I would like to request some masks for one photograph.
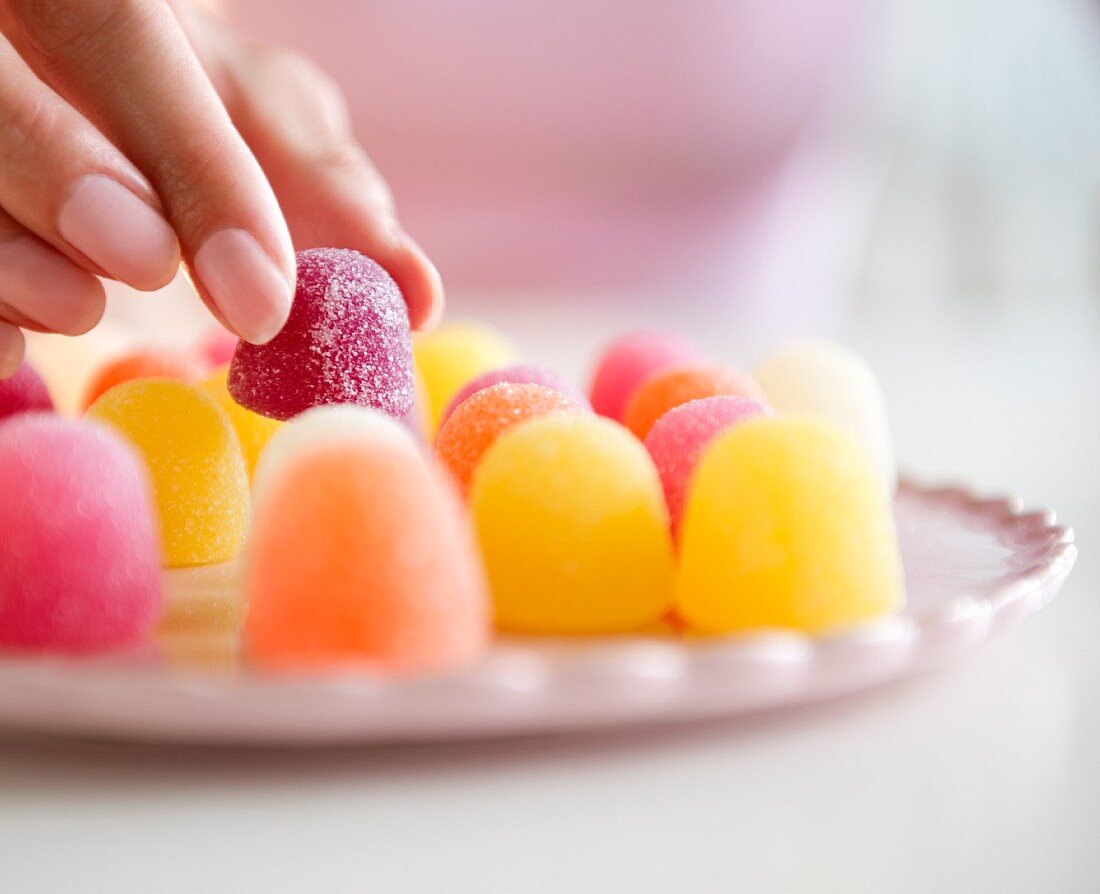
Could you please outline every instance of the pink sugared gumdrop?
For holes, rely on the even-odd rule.
[[[647,434],[644,443],[657,468],[665,495],[671,526],[675,534],[678,530],[691,478],[698,460],[708,445],[716,436],[742,422],[757,416],[773,414],[771,408],[749,399],[735,396],[719,396],[694,400],[676,407],[660,417]]]
[[[0,600],[0,646],[73,652],[93,652],[131,645],[149,634],[159,616],[162,604],[160,548],[150,484],[139,456],[119,437],[104,426],[35,412],[0,423]]]
[[[501,383],[539,385],[550,388],[572,399],[584,408],[590,409],[589,401],[575,386],[554,370],[531,364],[515,364],[490,371],[471,380],[457,392],[442,414],[440,421],[440,430],[455,408],[477,392]]]
[[[666,332],[637,332],[620,337],[608,345],[600,356],[590,389],[591,405],[597,414],[621,421],[625,407],[636,388],[652,375],[673,366],[696,362],[702,359],[699,349],[689,340],[679,334]]]
[[[289,318],[281,332],[263,346],[240,341],[234,354],[228,377],[228,391],[239,404],[257,413],[280,420],[289,419],[316,405],[353,404],[375,408],[395,418],[402,418],[412,406],[414,393],[411,341],[407,309],[397,285],[380,265],[354,250],[321,248],[298,252],[297,290]]]
[[[42,379],[29,363],[23,361],[11,377],[0,380],[0,420],[21,412],[37,410],[48,411],[53,410],[53,404],[45,384]]]
[[[198,357],[211,369],[230,363],[238,342],[238,338],[220,327],[211,330],[199,341],[194,350]]]

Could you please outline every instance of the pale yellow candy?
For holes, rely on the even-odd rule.
[[[228,365],[224,365],[213,372],[202,383],[203,390],[212,397],[228,418],[235,431],[241,446],[249,476],[253,474],[260,454],[266,444],[283,423],[258,414],[239,405],[230,395],[227,388]]]
[[[429,332],[414,334],[413,349],[415,365],[428,397],[428,414],[430,418],[430,429],[426,434],[433,436],[442,414],[452,398],[462,386],[478,375],[514,363],[518,358],[516,351],[504,336],[491,328],[474,324],[452,324],[441,326]]]
[[[815,633],[870,619],[901,608],[903,598],[902,576],[891,508],[877,469],[865,448],[839,427],[806,417],[776,417],[748,421],[718,437],[706,452],[695,474],[683,523],[676,599],[678,611],[692,629],[717,634],[761,628],[789,628]]]
[[[151,471],[167,565],[171,567],[214,563],[229,560],[241,552],[246,536],[250,511],[247,473],[241,448],[229,420],[216,403],[196,386],[166,379],[141,379],[124,382],[102,395],[88,410],[88,417],[113,426],[137,448]]]
[[[547,634],[591,634],[636,631],[654,624],[667,614],[672,603],[673,563],[667,516],[657,472],[643,446],[620,424],[595,416],[550,415],[522,423],[505,432],[487,451],[475,475],[470,503],[490,582],[497,626],[508,631]]]
[[[881,470],[891,493],[896,489],[897,473],[885,401],[874,372],[860,356],[838,344],[825,341],[804,340],[790,343],[766,359],[754,373],[754,377],[766,394],[769,402],[779,413],[811,416],[835,423],[848,431],[865,445]]]

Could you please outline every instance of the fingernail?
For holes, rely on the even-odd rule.
[[[69,335],[82,334],[92,328],[102,316],[105,301],[103,287],[96,278],[32,236],[21,236],[0,243],[0,299],[29,319],[47,329]]]
[[[0,379],[7,379],[16,373],[20,366],[24,352],[24,340],[21,332],[16,326],[0,321]]]
[[[195,271],[202,285],[227,321],[240,337],[254,344],[264,344],[281,330],[289,313],[292,297],[289,284],[271,258],[247,231],[240,229],[228,229],[217,232],[207,239],[195,256]]]
[[[70,244],[114,278],[139,289],[150,290],[164,285],[174,276],[179,264],[178,244],[173,230],[162,216],[128,189],[108,176],[93,173],[80,179],[61,208],[58,219],[58,231]]]

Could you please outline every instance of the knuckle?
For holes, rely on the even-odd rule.
[[[45,64],[52,64],[59,57],[64,58],[83,53],[96,44],[104,34],[124,30],[137,19],[147,0],[10,0],[11,9],[27,39],[42,56]]]
[[[288,101],[311,105],[320,109],[328,122],[337,130],[347,130],[348,111],[345,97],[337,82],[313,61],[297,52],[283,47],[263,44],[254,44],[245,48],[245,64],[251,76],[250,80],[262,89],[274,90],[287,97]]]
[[[29,159],[42,157],[43,148],[52,144],[61,125],[61,105],[44,94],[24,101],[0,104],[0,164],[26,164]]]

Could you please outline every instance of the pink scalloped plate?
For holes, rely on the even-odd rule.
[[[1018,625],[1055,595],[1077,557],[1071,529],[1056,524],[1052,512],[1023,512],[1018,499],[982,499],[961,488],[930,489],[903,482],[895,503],[909,596],[906,612],[822,639],[777,630],[721,639],[682,639],[657,635],[582,639],[501,639],[480,666],[455,676],[400,681],[350,674],[287,678],[261,676],[236,666],[233,635],[196,627],[144,652],[91,659],[0,657],[0,726],[68,734],[152,741],[274,745],[442,740],[574,730],[620,724],[728,716],[838,696],[946,665]],[[187,627],[189,614],[231,631],[235,616],[235,568],[225,567],[168,573],[174,630]]]

